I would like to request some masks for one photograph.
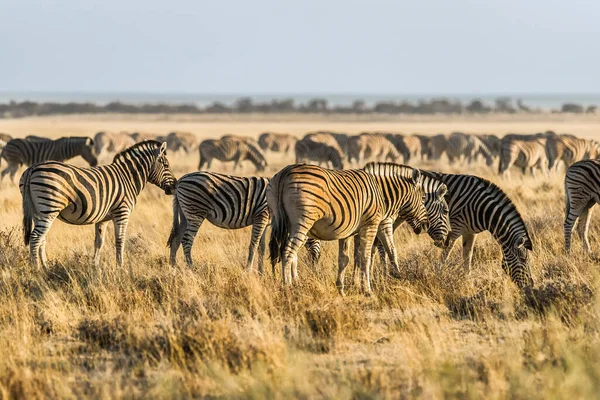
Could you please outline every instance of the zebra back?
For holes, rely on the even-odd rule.
[[[11,164],[31,166],[46,161],[65,161],[80,155],[92,166],[97,165],[97,160],[94,149],[94,143],[92,139],[87,137],[64,137],[56,140],[44,140],[13,139],[5,146],[2,152],[2,156]]]

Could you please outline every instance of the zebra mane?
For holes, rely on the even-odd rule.
[[[113,159],[113,163],[120,162],[126,159],[127,157],[140,152],[140,149],[142,152],[146,152],[149,150],[153,151],[160,148],[163,143],[153,140],[147,140],[136,144],[126,149],[115,155]]]
[[[390,162],[368,162],[363,168],[364,171],[374,174],[382,176],[400,176],[406,178],[412,178],[415,168],[406,165],[398,164]]]

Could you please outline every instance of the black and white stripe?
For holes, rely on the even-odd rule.
[[[205,166],[210,169],[213,158],[223,162],[234,162],[234,171],[243,160],[248,160],[256,167],[257,171],[263,171],[267,165],[267,161],[259,148],[245,141],[228,138],[224,138],[216,140],[212,139],[202,141],[199,147],[200,161],[197,169],[202,170]]]
[[[315,163],[319,165],[325,164],[327,166],[331,165],[332,168],[337,169],[344,169],[344,164],[343,160],[344,154],[341,148],[333,136],[321,134],[311,134],[296,142],[295,147],[296,162],[300,163],[304,162]]]
[[[148,181],[160,187],[169,195],[174,191],[175,179],[171,173],[166,155],[166,143],[148,141],[137,144],[118,154],[110,165],[87,168],[81,168],[59,162],[51,161],[38,164],[27,169],[21,178],[19,185],[23,200],[25,244],[30,246],[30,255],[32,264],[38,266],[41,258],[42,266],[46,266],[45,246],[47,233],[56,218],[73,225],[95,224],[96,231],[94,262],[97,266],[99,262],[99,252],[102,247],[108,222],[112,220],[115,227],[116,257],[118,265],[123,264],[124,240],[129,218],[139,194]]]
[[[98,162],[94,148],[94,143],[92,139],[88,137],[64,137],[56,140],[43,139],[13,139],[3,148],[0,158],[4,158],[8,162],[8,166],[1,172],[0,181],[9,173],[13,181],[18,168],[22,165],[31,166],[46,161],[65,161],[80,155],[92,166],[96,166]]]
[[[446,261],[456,240],[463,237],[463,256],[466,267],[470,268],[472,261],[473,249],[476,235],[484,231],[489,231],[500,245],[503,253],[502,268],[520,288],[533,285],[529,263],[529,256],[528,251],[532,250],[532,242],[522,217],[508,196],[496,185],[482,178],[470,175],[448,174],[427,171],[423,171],[424,175],[434,178],[446,184],[448,191],[446,198],[448,204],[451,229],[445,248],[443,257]]]

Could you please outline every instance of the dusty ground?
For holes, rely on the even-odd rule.
[[[113,243],[109,233],[101,269],[92,268],[93,228],[55,223],[48,237],[49,270],[39,272],[27,266],[28,253],[22,243],[19,189],[6,183],[0,190],[0,349],[0,395],[4,397],[152,397],[213,396],[271,398],[382,398],[595,398],[600,391],[600,320],[598,298],[598,263],[583,254],[577,238],[572,256],[563,255],[562,225],[564,214],[562,175],[545,180],[518,179],[508,182],[497,178],[491,170],[480,164],[467,172],[490,177],[506,191],[524,216],[534,240],[532,266],[536,287],[536,302],[522,296],[500,268],[500,248],[488,234],[482,234],[477,242],[473,269],[469,274],[461,268],[458,245],[449,264],[438,273],[439,252],[426,236],[415,236],[402,227],[395,236],[406,280],[384,278],[375,267],[375,297],[366,299],[351,287],[346,298],[339,297],[335,289],[336,244],[326,243],[323,258],[315,270],[300,267],[301,285],[283,290],[278,279],[243,272],[250,230],[228,231],[203,224],[194,246],[195,268],[169,269],[165,245],[171,222],[171,199],[152,186],[144,190],[130,223],[126,254],[135,276],[115,267]],[[205,138],[230,133],[255,135],[266,130],[298,133],[319,129],[346,131],[385,130],[432,133],[453,131],[505,133],[552,130],[596,138],[600,122],[597,117],[465,118],[394,119],[383,121],[297,117],[227,117],[172,120],[171,118],[83,117],[0,120],[0,130],[20,136],[33,133],[55,137],[66,135],[90,135],[99,130],[140,130],[162,133],[177,129],[192,131]],[[195,169],[197,155],[171,158],[177,176]],[[591,231],[592,245],[597,252],[600,221],[594,216]],[[269,175],[291,159],[274,158]],[[467,171],[466,167],[424,165],[432,169]]]

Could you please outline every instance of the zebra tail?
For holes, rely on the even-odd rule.
[[[177,193],[175,193],[173,201],[173,220],[171,232],[166,244],[167,248],[171,248],[174,240],[179,230],[180,224],[180,219],[182,220],[186,218],[181,211],[178,200]]]
[[[20,184],[20,189],[22,196],[23,222],[24,242],[26,246],[29,245],[33,228],[33,210],[34,206],[31,197],[30,189],[29,187],[32,170],[30,167],[24,173],[21,179]]]
[[[274,178],[278,180],[277,185],[272,192],[277,193],[277,211],[271,215],[272,220],[271,231],[271,235],[269,243],[269,247],[270,259],[273,266],[283,259],[284,243],[289,235],[289,219],[282,200],[281,186],[281,176]]]

